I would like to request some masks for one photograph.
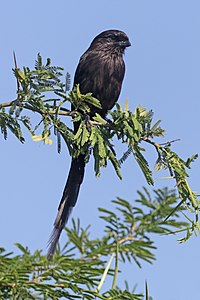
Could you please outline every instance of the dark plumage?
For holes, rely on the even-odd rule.
[[[123,59],[123,55],[125,48],[131,46],[130,42],[127,36],[124,32],[117,30],[107,30],[96,36],[87,50],[81,57],[75,73],[74,82],[74,86],[79,83],[81,93],[85,94],[89,92],[101,102],[102,110],[91,106],[90,117],[94,116],[97,111],[104,118],[108,110],[112,109],[112,108],[118,99],[120,93],[125,71],[125,65]],[[62,230],[66,224],[72,209],[75,205],[78,197],[80,186],[83,180],[85,165],[85,155],[81,155],[78,157],[72,159],[69,173],[67,181],[60,204],[58,208],[58,213],[54,225],[54,229],[50,238],[48,254],[48,258],[51,259],[55,251]],[[75,132],[77,129],[77,123],[75,123]]]

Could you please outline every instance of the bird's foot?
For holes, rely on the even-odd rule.
[[[92,125],[91,120],[89,115],[85,115],[84,118],[84,122],[89,132],[90,130],[91,132],[91,129]]]

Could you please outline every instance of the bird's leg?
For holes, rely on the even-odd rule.
[[[91,121],[90,116],[87,114],[85,114],[84,117],[84,123],[85,123],[88,130],[89,131],[91,131],[92,124]]]

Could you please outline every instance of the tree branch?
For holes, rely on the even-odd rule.
[[[12,101],[3,103],[0,104],[0,108],[10,107],[14,104],[19,107],[21,107],[34,112],[37,112],[42,115],[45,113],[42,111],[36,108],[35,108],[28,104],[24,104],[20,102],[17,99]],[[62,116],[71,116],[71,117],[75,115],[76,113],[76,111],[70,111],[64,108],[65,109],[61,108],[59,109],[63,111],[56,112],[56,110],[50,110],[47,112],[51,115],[55,115],[56,114]]]

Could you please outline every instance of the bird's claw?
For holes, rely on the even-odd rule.
[[[89,115],[85,115],[84,118],[84,122],[89,132],[90,131],[91,131],[92,124],[90,118],[90,116]]]

